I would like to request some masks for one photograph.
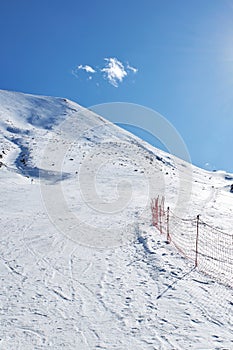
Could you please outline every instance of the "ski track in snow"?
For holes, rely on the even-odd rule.
[[[194,269],[193,264],[179,255],[175,248],[167,244],[164,238],[151,224],[149,203],[145,203],[145,188],[142,184],[143,175],[152,179],[151,198],[164,193],[168,205],[172,206],[176,199],[178,184],[178,168],[184,169],[182,162],[150,146],[120,129],[110,125],[102,126],[102,119],[80,117],[80,129],[85,131],[79,140],[70,142],[57,131],[53,133],[52,125],[57,119],[78,111],[81,107],[66,100],[30,96],[2,91],[0,95],[1,136],[2,158],[3,165],[0,170],[1,192],[0,198],[2,213],[0,220],[1,226],[0,257],[0,349],[38,350],[43,349],[78,349],[82,350],[97,349],[137,350],[198,349],[233,349],[232,290]],[[72,210],[84,220],[90,220],[103,230],[115,224],[122,230],[126,227],[122,222],[129,220],[131,229],[129,239],[116,248],[94,248],[73,242],[63,234],[51,223],[41,198],[41,190],[37,172],[40,167],[41,151],[47,141],[53,149],[53,160],[48,159],[48,167],[43,170],[41,181],[47,186],[58,186],[61,181],[67,202]],[[94,146],[97,138],[101,142],[110,139],[113,143],[102,149],[108,161],[96,181],[101,195],[112,200],[117,199],[115,173],[118,178],[134,179],[135,202],[111,221],[108,216],[92,215],[91,207],[84,207],[76,173]],[[232,226],[231,217],[233,206],[233,198],[229,191],[229,183],[224,172],[209,173],[193,166],[192,195],[186,215],[195,216],[201,212],[203,219],[221,230],[230,231]],[[63,143],[68,144],[69,148],[63,164],[64,178],[59,175],[57,148]],[[128,143],[120,153],[114,141]],[[27,153],[25,166],[19,160],[26,156],[21,153]]]

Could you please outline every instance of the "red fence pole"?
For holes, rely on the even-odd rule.
[[[159,208],[159,215],[160,229],[160,233],[162,234],[163,233],[162,224],[162,207],[160,203]]]
[[[197,225],[196,240],[196,250],[195,263],[195,267],[197,267],[198,263],[198,248],[199,232],[199,221],[200,217],[201,216],[197,215]]]

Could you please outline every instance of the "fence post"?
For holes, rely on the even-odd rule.
[[[163,233],[162,226],[162,207],[160,203],[159,208],[159,214],[160,228],[160,233],[162,234]]]
[[[170,243],[171,241],[169,229],[169,213],[170,209],[171,208],[167,207],[167,242]]]
[[[197,215],[197,225],[196,230],[197,228],[196,235],[196,252],[195,263],[195,267],[197,267],[198,263],[198,248],[199,232],[199,223],[200,215]]]

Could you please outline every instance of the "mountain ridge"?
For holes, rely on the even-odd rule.
[[[194,268],[193,262],[183,258],[173,246],[167,244],[166,239],[151,223],[150,200],[159,196],[165,196],[165,205],[185,219],[201,214],[201,218],[220,230],[232,232],[233,197],[229,190],[232,179],[232,175],[225,172],[211,173],[190,165],[179,159],[155,148],[90,111],[66,99],[22,94],[0,91],[1,164],[0,173],[1,191],[0,202],[2,210],[1,216],[0,265],[1,284],[0,291],[1,347],[5,349],[98,349],[198,349],[202,348],[223,349],[232,347],[232,289],[217,282],[215,278],[206,275]],[[187,235],[186,220],[172,234]],[[184,198],[190,199],[183,203]]]

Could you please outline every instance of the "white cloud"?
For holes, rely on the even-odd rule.
[[[128,63],[127,65],[127,69],[132,71],[133,73],[137,73],[138,71],[138,69],[129,65]]]
[[[88,73],[96,73],[96,70],[90,66],[88,65],[80,65],[76,68],[79,70],[84,70]]]
[[[127,75],[127,73],[124,66],[120,61],[115,58],[105,58],[106,63],[105,67],[101,69],[101,72],[103,72],[105,77],[109,82],[111,84],[115,87],[118,87],[119,82],[122,82],[123,80]]]
[[[98,66],[94,67],[87,65],[83,65],[81,64],[77,66],[76,67],[72,72],[72,74],[78,78],[79,78],[79,71],[83,71],[88,74],[88,81],[92,81],[95,73],[95,81],[97,80],[96,79],[100,78],[99,74],[105,78],[110,84],[117,88],[121,82],[122,83],[125,78],[132,73],[135,74],[138,72],[138,69],[132,66],[131,67],[127,61],[126,64],[124,64],[116,58],[105,58],[105,64],[103,68],[99,68]],[[97,83],[99,87],[99,82],[97,82]]]

